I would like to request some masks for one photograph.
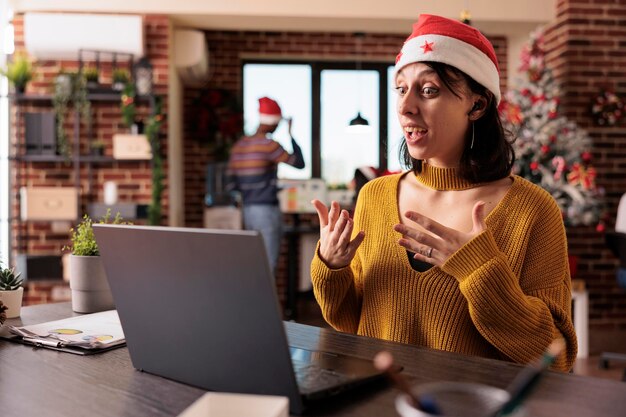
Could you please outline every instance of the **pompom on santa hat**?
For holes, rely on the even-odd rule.
[[[282,113],[280,107],[276,101],[268,97],[263,97],[259,99],[259,120],[260,124],[269,125],[277,125],[281,121],[282,117]]]
[[[485,87],[494,94],[497,104],[501,98],[499,72],[495,50],[487,38],[478,30],[468,25],[458,21],[438,16],[426,14],[421,14],[417,22],[413,24],[413,31],[404,44],[401,51],[396,58],[395,74],[408,64],[427,61],[444,63],[452,66],[460,70]]]

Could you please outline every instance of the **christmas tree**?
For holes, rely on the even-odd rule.
[[[529,43],[522,49],[520,71],[522,76],[518,81],[516,89],[510,89],[501,102],[499,110],[504,127],[517,137],[514,145],[516,156],[515,173],[546,189],[555,199],[561,209],[566,225],[595,225],[602,231],[603,191],[597,187],[595,182],[596,172],[591,163],[591,140],[586,132],[564,116],[559,115],[559,87],[553,77],[551,70],[546,67],[543,37],[543,31],[539,29],[531,34]]]

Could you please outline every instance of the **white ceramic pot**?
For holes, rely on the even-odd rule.
[[[100,256],[82,256],[70,255],[70,287],[72,295],[72,307],[73,311],[81,313],[90,313],[114,309],[115,307],[112,296],[106,276],[101,260]]]
[[[0,299],[7,308],[6,313],[7,318],[16,318],[20,316],[20,312],[22,303],[24,287],[19,287],[17,290],[7,291],[0,290]]]

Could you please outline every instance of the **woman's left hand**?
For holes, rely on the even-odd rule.
[[[405,213],[406,217],[422,227],[427,233],[408,226],[404,224],[398,224],[394,226],[394,230],[402,234],[399,244],[408,250],[415,253],[414,259],[418,259],[436,266],[442,266],[448,258],[465,244],[487,229],[485,222],[485,217],[484,213],[485,203],[479,200],[474,206],[472,212],[472,219],[473,225],[472,230],[468,233],[462,232],[445,226],[425,216],[413,211],[409,211]]]

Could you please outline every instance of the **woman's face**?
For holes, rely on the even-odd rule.
[[[459,97],[449,90],[433,69],[422,63],[414,63],[401,68],[396,77],[396,89],[398,93],[397,112],[409,153],[416,160],[427,160],[429,164],[440,167],[458,167],[465,143],[465,135],[470,126],[469,114],[479,96],[471,92],[465,79],[460,79],[455,88]]]

